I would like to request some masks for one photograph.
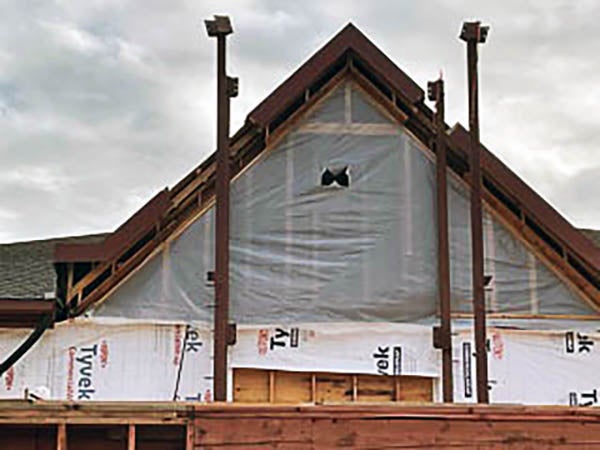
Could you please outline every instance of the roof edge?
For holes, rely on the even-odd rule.
[[[330,66],[341,58],[349,51],[353,51],[380,76],[398,91],[403,93],[411,103],[418,103],[424,99],[424,91],[355,26],[350,22],[329,41],[305,62],[254,109],[247,115],[247,121],[264,128],[277,117],[281,110],[293,103],[298,97],[303,96],[305,91],[315,79],[323,75]]]
[[[124,223],[102,241],[98,243],[81,244],[75,243],[57,243],[54,250],[54,263],[105,261],[115,256],[126,245],[138,239],[155,226],[170,206],[170,197],[168,187],[157,194]]]
[[[481,143],[482,159],[482,167],[484,174],[491,177],[503,187],[516,203],[525,208],[546,230],[551,231],[552,237],[570,249],[593,269],[600,270],[600,249],[582,232],[575,227],[538,194],[514,172]],[[467,157],[469,153],[470,137],[469,133],[459,122],[450,129],[449,136],[451,141]]]

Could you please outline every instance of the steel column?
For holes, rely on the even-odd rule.
[[[437,195],[438,243],[438,285],[441,325],[436,331],[435,348],[442,348],[442,374],[443,402],[453,403],[453,380],[451,322],[451,304],[449,258],[448,219],[448,209],[446,169],[447,165],[446,148],[444,85],[442,77],[436,81],[428,83],[428,99],[435,102],[435,113],[434,118],[436,137],[436,173]]]
[[[214,276],[215,286],[214,332],[213,341],[213,375],[214,401],[227,401],[227,375],[229,312],[229,221],[230,195],[229,190],[230,176],[229,125],[230,120],[229,105],[228,79],[226,73],[226,36],[233,32],[228,16],[215,16],[214,20],[205,21],[208,35],[217,38],[217,141],[215,194],[216,198],[215,264],[215,272]]]
[[[484,292],[484,259],[482,217],[480,146],[478,107],[478,73],[477,66],[478,62],[477,45],[485,42],[489,28],[480,26],[480,22],[464,22],[460,37],[467,43],[468,89],[469,111],[470,155],[471,213],[472,265],[473,298],[477,383],[477,399],[479,403],[489,403],[487,354],[486,343],[486,310]]]

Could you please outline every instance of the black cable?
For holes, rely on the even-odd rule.
[[[178,391],[180,383],[181,376],[186,349],[190,326],[186,325],[185,333],[182,347],[180,360],[179,363],[176,381],[175,388],[173,396],[173,401],[176,401],[178,396]]]
[[[0,377],[31,349],[53,322],[53,315],[45,315],[40,318],[34,330],[20,346],[0,364]]]

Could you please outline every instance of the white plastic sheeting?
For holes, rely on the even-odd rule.
[[[0,398],[23,398],[26,389],[48,399],[73,400],[211,400],[212,376],[210,333],[209,329],[179,324],[151,324],[129,323],[114,324],[84,320],[76,320],[57,325],[55,329],[47,331],[36,345],[0,379]],[[25,331],[0,330],[0,355],[7,355],[28,335]]]
[[[410,322],[434,318],[437,310],[437,260],[434,162],[413,136],[384,116],[358,88],[347,82],[316,107],[283,141],[260,158],[233,182],[231,197],[231,317],[239,324],[294,322]],[[94,315],[131,318],[211,321],[214,288],[206,284],[206,273],[214,269],[214,222],[211,208],[106,299]],[[590,307],[564,285],[525,245],[510,233],[488,210],[485,214],[485,274],[492,278],[487,288],[488,310],[501,313],[548,314],[594,314]],[[458,180],[449,175],[449,191],[452,299],[454,312],[471,312],[471,269],[468,191]],[[349,187],[321,185],[321,177],[326,168],[335,173],[346,168],[350,181]]]

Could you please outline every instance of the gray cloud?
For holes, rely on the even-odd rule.
[[[0,241],[113,230],[158,190],[175,182],[214,149],[215,107],[214,42],[205,37],[202,20],[217,12],[231,14],[236,32],[230,40],[229,72],[241,78],[241,96],[233,101],[233,129],[241,125],[247,112],[350,20],[355,23],[422,87],[442,69],[447,82],[448,122],[467,122],[464,45],[456,38],[463,19],[480,18],[493,26],[489,41],[481,50],[481,103],[482,139],[494,152],[577,226],[600,228],[600,165],[597,147],[600,89],[594,81],[600,68],[593,55],[598,54],[600,38],[595,22],[600,6],[596,1],[513,1],[495,2],[466,0],[347,2],[342,0],[289,2],[270,0],[216,1],[173,1],[96,0],[81,2],[4,0],[0,33],[0,228]]]

